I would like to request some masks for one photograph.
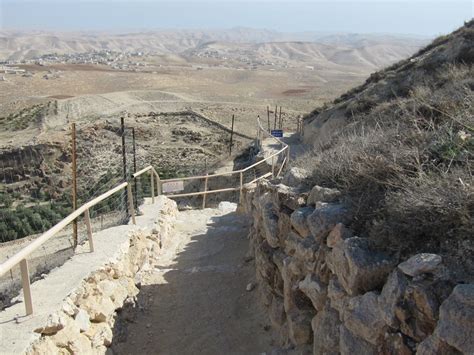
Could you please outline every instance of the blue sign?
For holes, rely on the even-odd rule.
[[[282,138],[283,136],[283,130],[271,130],[271,135],[275,137]]]

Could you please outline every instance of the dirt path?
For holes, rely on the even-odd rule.
[[[225,214],[217,209],[207,209],[181,212],[175,227],[174,244],[162,258],[156,270],[142,286],[139,296],[139,308],[131,311],[124,311],[116,326],[112,348],[116,354],[258,354],[272,350],[272,338],[267,316],[264,312],[257,297],[257,290],[246,291],[246,287],[250,282],[254,283],[254,270],[253,261],[246,262],[245,258],[248,248],[247,238],[248,228],[246,219],[233,213]]]

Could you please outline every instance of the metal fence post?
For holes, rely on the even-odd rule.
[[[154,175],[153,171],[150,171],[151,187],[151,194],[152,202],[154,205],[155,201],[155,192]]]
[[[72,139],[71,144],[72,142],[72,208],[74,212],[77,208],[77,162],[76,139],[76,126],[73,122],[71,126],[72,130]],[[73,222],[73,244],[75,250],[78,244],[78,227],[77,218]]]

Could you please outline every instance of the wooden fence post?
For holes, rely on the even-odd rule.
[[[31,315],[33,312],[32,298],[30,284],[29,272],[28,263],[26,259],[22,259],[20,263],[20,268],[22,281],[22,285],[24,297],[25,306],[26,310],[26,315]]]
[[[92,229],[90,215],[89,209],[87,209],[84,214],[85,220],[86,225],[87,229],[88,240],[90,248],[90,252],[94,252],[93,238],[92,233]]]
[[[152,204],[156,203],[155,202],[155,190],[154,175],[153,171],[150,172],[151,186],[151,192]]]
[[[130,183],[127,186],[128,205],[130,212],[131,218],[134,225],[136,224],[135,212],[134,208],[133,201],[132,189]]]
[[[207,194],[205,193],[203,194],[202,209],[205,209]],[[205,192],[207,192],[208,184],[208,177],[206,176],[205,180],[204,191]],[[207,175],[207,171],[206,174]]]

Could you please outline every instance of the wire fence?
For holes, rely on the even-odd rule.
[[[69,141],[65,144],[37,145],[0,152],[0,209],[0,264],[6,260],[73,211],[73,171],[71,167],[72,157],[72,131],[65,134]],[[135,153],[133,128],[129,127],[122,127],[119,119],[107,121],[101,124],[85,123],[75,127],[77,167],[77,207],[89,201],[131,177],[135,170],[145,166],[144,156],[137,157]],[[32,280],[42,277],[52,269],[61,265],[73,255],[76,244],[81,244],[88,240],[86,226],[81,216],[77,221],[77,240],[74,236],[74,226],[70,225],[32,254],[29,264]],[[129,218],[127,194],[124,190],[111,196],[89,210],[94,232],[127,223]],[[0,309],[8,306],[21,288],[20,270],[18,266],[0,278]],[[137,208],[146,196],[150,194],[150,181],[145,177],[136,179],[132,187]]]

